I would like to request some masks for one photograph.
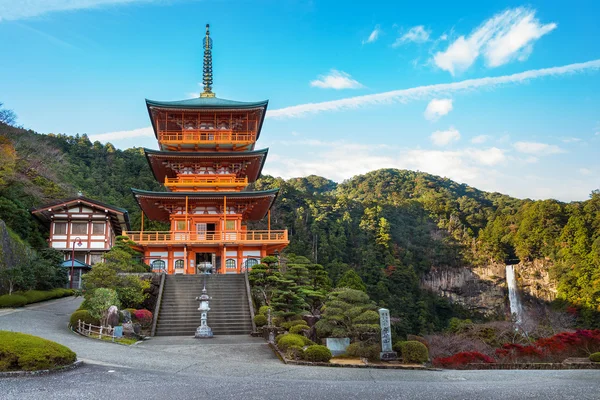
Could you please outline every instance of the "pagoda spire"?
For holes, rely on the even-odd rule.
[[[203,71],[203,79],[204,91],[200,95],[200,97],[215,97],[215,93],[212,92],[213,75],[212,74],[212,40],[210,37],[209,24],[206,24],[206,34],[204,42],[204,48]]]

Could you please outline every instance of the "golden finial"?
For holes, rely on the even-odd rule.
[[[209,24],[206,24],[206,34],[204,42],[204,49],[203,72],[203,79],[204,91],[200,95],[200,97],[215,97],[215,95],[212,91],[213,76],[212,75],[212,40],[210,37]]]

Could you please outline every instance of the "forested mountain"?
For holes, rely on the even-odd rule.
[[[289,228],[291,242],[285,253],[302,255],[324,266],[334,282],[348,269],[355,269],[366,284],[369,295],[381,305],[390,308],[394,317],[401,318],[397,328],[404,332],[420,333],[443,328],[451,316],[471,313],[421,288],[420,279],[433,267],[472,268],[492,263],[515,263],[544,259],[551,268],[551,275],[558,283],[558,297],[580,309],[581,324],[599,324],[597,313],[600,309],[600,191],[594,191],[588,201],[567,203],[552,200],[534,201],[517,199],[497,193],[484,192],[448,179],[414,171],[383,169],[355,177],[341,184],[316,176],[285,180],[264,175],[253,187],[257,189],[281,188],[272,216],[272,228]],[[47,201],[74,195],[79,191],[88,196],[129,210],[134,230],[139,227],[140,213],[129,188],[163,190],[154,178],[141,149],[116,150],[111,144],[91,143],[86,136],[44,135],[0,124],[0,217],[15,232],[34,247],[45,246],[42,231],[27,210]],[[251,224],[256,227],[266,227],[266,220]],[[145,228],[165,228],[156,223]]]

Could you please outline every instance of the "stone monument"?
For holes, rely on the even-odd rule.
[[[389,310],[382,307],[379,311],[380,318],[381,336],[381,340],[382,350],[380,353],[380,359],[384,361],[389,361],[397,359],[397,353],[393,351],[392,346],[390,315]]]
[[[109,307],[108,311],[107,320],[107,325],[113,327],[117,326],[119,323],[119,315],[118,308],[114,305]]]

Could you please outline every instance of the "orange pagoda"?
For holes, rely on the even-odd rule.
[[[204,40],[203,91],[199,98],[167,102],[146,100],[147,108],[159,146],[159,151],[145,149],[146,157],[156,179],[163,184],[169,192],[155,192],[131,189],[142,211],[142,231],[125,233],[144,252],[144,260],[156,271],[165,271],[169,274],[196,274],[207,270],[216,273],[240,273],[260,262],[261,258],[281,251],[289,242],[287,230],[270,230],[270,210],[280,189],[261,191],[246,191],[247,184],[258,180],[269,149],[255,150],[255,144],[259,137],[269,101],[241,102],[217,98],[212,91],[212,40],[206,24],[206,36]],[[150,219],[170,223],[170,232],[143,231],[144,215]],[[248,230],[245,222],[264,219],[268,215],[268,230]]]

